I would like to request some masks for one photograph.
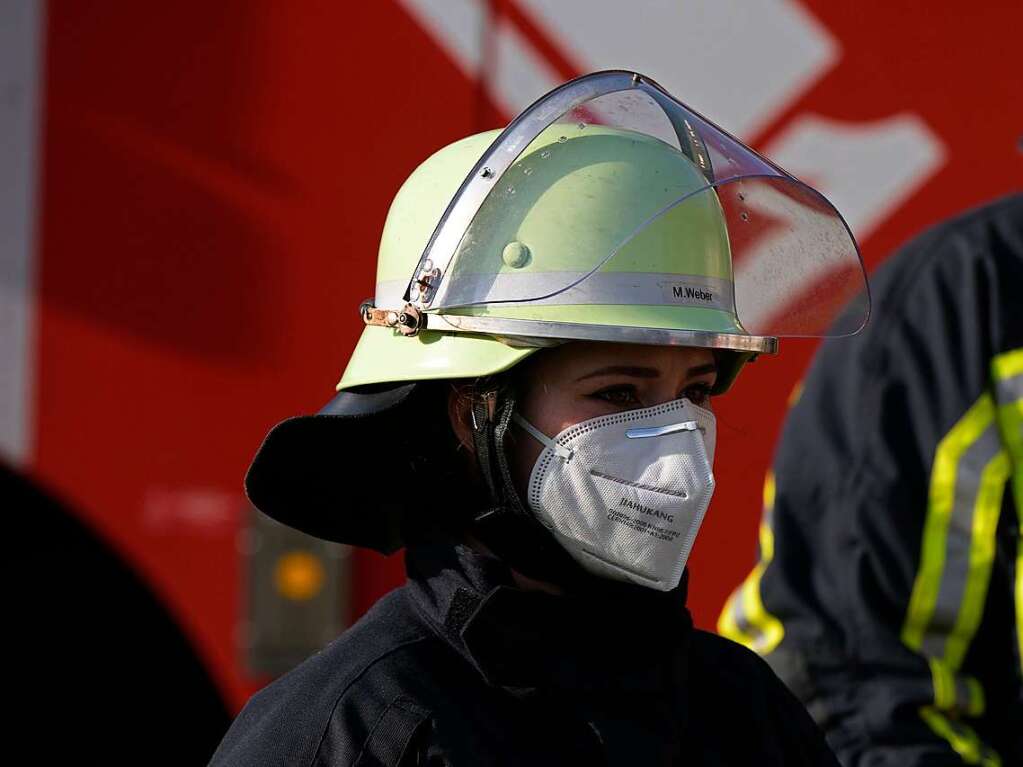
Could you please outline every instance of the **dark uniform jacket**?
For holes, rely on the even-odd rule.
[[[875,311],[864,334],[823,343],[786,423],[766,489],[759,564],[724,609],[718,629],[762,653],[826,730],[832,747],[845,765],[1023,765],[1023,692],[1020,649],[1023,638],[1023,546],[1019,519],[1023,508],[1023,196],[1017,194],[963,215],[922,234],[887,261],[872,280]]]
[[[607,593],[575,598],[514,588],[509,571],[499,562],[462,545],[441,542],[416,546],[406,555],[409,582],[380,600],[357,624],[330,645],[254,696],[235,720],[210,763],[219,767],[250,765],[736,765],[837,765],[806,711],[758,656],[730,641],[694,629],[684,604],[685,586],[666,595],[639,587],[609,588]]]

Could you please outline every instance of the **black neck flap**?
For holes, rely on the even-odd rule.
[[[515,407],[514,389],[506,383],[498,383],[492,388],[474,395],[472,413],[473,435],[479,466],[490,493],[490,505],[474,517],[471,530],[481,541],[512,568],[529,577],[554,583],[573,589],[586,586],[593,578],[580,567],[524,505],[514,487],[504,443]]]

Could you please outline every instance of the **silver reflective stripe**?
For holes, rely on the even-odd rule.
[[[679,423],[662,426],[630,429],[625,432],[626,437],[631,439],[652,437],[656,437],[683,431],[696,431],[699,427],[695,421],[688,421]]]
[[[1023,374],[1013,376],[999,380],[995,380],[994,384],[996,400],[999,405],[1006,405],[1019,400],[1023,400]]]
[[[501,338],[505,336],[529,337],[533,336],[563,339],[618,342],[670,346],[693,346],[770,354],[777,353],[778,339],[774,337],[661,328],[513,319],[501,317],[439,314],[428,314],[428,330],[444,332],[478,332]]]
[[[688,306],[735,312],[732,281],[712,277],[666,273],[598,271],[588,276],[572,288],[557,292],[580,278],[581,274],[573,272],[475,274],[457,274],[449,276],[444,301],[435,303],[435,309],[496,303],[540,305],[613,305]],[[376,307],[400,307],[407,282],[394,280],[377,283]]]
[[[971,573],[971,551],[978,547],[989,548],[993,546],[994,526],[989,530],[991,540],[974,540],[975,515],[985,510],[978,507],[984,469],[1001,453],[1002,447],[997,424],[993,420],[959,458],[955,468],[955,483],[944,553],[945,557],[937,597],[931,617],[924,631],[920,648],[927,657],[945,658],[962,610],[966,607],[963,598],[971,578],[983,577],[983,593],[986,594],[990,568],[984,574]],[[959,645],[965,650],[969,640],[962,642],[960,637]]]

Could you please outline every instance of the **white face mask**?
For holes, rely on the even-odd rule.
[[[716,422],[713,414],[683,398],[648,408],[626,411],[583,421],[549,438],[515,412],[513,419],[546,446],[535,463],[529,481],[527,500],[530,509],[583,568],[597,575],[666,591],[676,588],[716,484],[712,472]]]

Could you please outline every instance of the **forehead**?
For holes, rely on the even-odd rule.
[[[533,372],[549,377],[568,378],[584,374],[590,370],[611,365],[645,367],[657,369],[666,375],[674,373],[684,373],[693,367],[713,364],[715,360],[713,352],[708,348],[681,346],[656,346],[622,343],[579,341],[544,350],[536,354],[528,361]]]

